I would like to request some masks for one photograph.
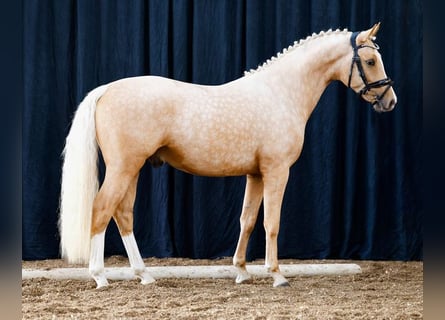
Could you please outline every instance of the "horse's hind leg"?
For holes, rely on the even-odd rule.
[[[136,276],[141,279],[141,284],[146,284],[153,283],[155,280],[147,271],[136,242],[133,231],[133,210],[136,193],[137,183],[137,176],[131,183],[123,200],[119,206],[118,209],[113,217],[117,224],[125,248],[132,268]]]
[[[247,177],[246,188],[244,198],[242,211],[240,219],[240,225],[241,229],[237,247],[234,255],[233,262],[237,269],[237,274],[236,283],[242,283],[252,278],[246,269],[246,252],[249,239],[256,222],[263,194],[263,184],[261,176],[254,176],[248,175]]]
[[[93,213],[91,225],[91,243],[89,267],[89,271],[91,275],[95,280],[98,288],[108,285],[108,282],[105,276],[104,269],[104,245],[106,228],[111,218],[115,213],[119,204],[122,202],[129,186],[134,177],[126,171],[111,167],[107,167],[105,179],[94,201],[93,208]]]

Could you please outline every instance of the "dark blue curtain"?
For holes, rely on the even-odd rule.
[[[228,1],[162,1],[24,1],[24,50],[23,183],[22,259],[59,258],[59,239],[57,225],[61,170],[61,154],[75,109],[86,93],[99,85],[124,77],[143,75],[157,75],[200,84],[220,84],[242,76],[244,70],[253,68],[296,40],[329,28],[356,31],[368,29],[376,22],[382,22],[378,40],[388,75],[395,80],[394,88],[398,96],[398,104],[392,113],[376,114],[370,106],[341,84],[335,82],[327,88],[308,123],[302,155],[292,168],[283,204],[279,244],[279,257],[304,258],[378,259],[407,260],[423,259],[421,183],[422,63],[422,7],[420,1],[342,1],[321,0],[258,1],[252,0]],[[141,171],[135,208],[135,235],[143,256],[209,258],[233,255],[239,231],[238,223],[244,191],[245,177],[210,178],[188,175],[166,165],[156,170],[147,165]],[[264,232],[261,212],[248,249],[248,259],[264,257]],[[113,221],[106,234],[106,254],[126,254]],[[101,178],[106,169],[100,164]]]

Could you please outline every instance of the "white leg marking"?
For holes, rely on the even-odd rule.
[[[105,276],[104,271],[104,249],[105,233],[105,229],[103,232],[95,235],[91,240],[91,246],[89,266],[89,271],[91,275],[96,282],[98,288],[104,287],[108,285],[108,282]]]
[[[247,271],[245,268],[237,267],[237,272],[236,283],[239,284],[244,283],[251,279],[252,277]]]
[[[289,282],[288,281],[281,273],[277,272],[273,272],[272,274],[273,280],[274,278],[273,287],[285,287],[289,286]]]
[[[145,267],[145,265],[139,251],[133,232],[128,235],[122,236],[122,240],[128,256],[130,264],[133,269],[136,276],[141,279],[141,284],[147,284],[155,282],[155,280],[148,272]]]
[[[271,272],[270,269],[270,265],[266,260],[265,266],[267,270],[271,275],[274,281],[273,283],[273,287],[284,287],[289,286],[289,282],[288,281],[279,271],[277,272]]]

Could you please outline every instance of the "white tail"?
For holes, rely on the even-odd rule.
[[[71,128],[66,140],[66,144],[63,153],[64,160],[62,172],[59,226],[61,241],[60,246],[62,258],[66,258],[71,263],[85,263],[89,262],[92,210],[94,199],[98,191],[98,171],[97,167],[98,155],[96,136],[95,117],[96,104],[107,88],[106,84],[91,91],[80,104],[75,114]]]

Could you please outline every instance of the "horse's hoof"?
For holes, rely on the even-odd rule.
[[[99,289],[107,287],[109,284],[106,278],[105,277],[102,277],[98,278],[94,278],[94,281],[95,279],[97,285],[96,288],[97,289]]]
[[[272,286],[277,287],[290,287],[290,286],[289,282],[285,281],[287,282],[283,282],[278,284],[273,283],[275,284]]]
[[[253,280],[251,276],[247,277],[241,277],[237,276],[236,280],[236,284],[250,284],[254,281]]]
[[[290,286],[289,283],[285,277],[278,273],[274,273],[273,276],[274,281],[273,283],[273,287],[286,287]]]
[[[145,272],[137,273],[136,272],[136,277],[137,277],[141,280],[141,284],[145,285],[153,283],[156,281],[148,272],[144,271]]]
[[[252,282],[252,277],[249,273],[245,272],[244,272],[237,275],[235,283],[236,282],[238,284],[244,284]]]
[[[141,284],[144,285],[150,284],[155,282],[156,280],[154,278],[150,277],[151,278],[141,278]]]

